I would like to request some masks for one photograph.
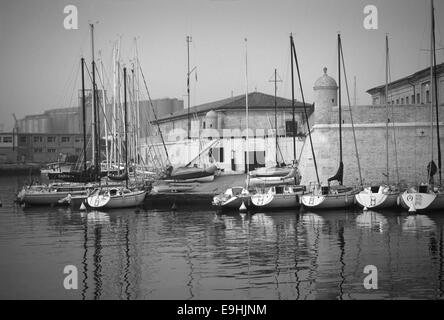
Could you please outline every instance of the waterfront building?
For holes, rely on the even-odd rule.
[[[217,163],[218,167],[227,172],[246,172],[246,153],[247,149],[246,128],[246,99],[245,94],[199,105],[170,114],[158,117],[158,122],[152,121],[151,125],[155,127],[159,124],[160,130],[154,130],[154,135],[144,139],[142,156],[146,162],[154,165],[166,162],[166,156],[159,135],[162,132],[171,163],[175,166],[185,165],[192,161],[202,164],[209,163]],[[276,97],[278,147],[276,146],[275,115],[275,96],[252,91],[248,96],[249,106],[249,149],[250,169],[276,164],[276,152],[278,156],[278,162],[290,164],[294,160],[293,135],[295,135],[296,153],[298,159],[303,145],[306,132],[303,103],[295,100],[295,119],[293,127],[293,114],[292,101],[281,97]],[[308,115],[313,112],[313,105],[307,102],[306,106]],[[188,140],[188,124],[190,124],[190,136]]]
[[[389,83],[388,88],[388,103],[394,105],[406,105],[425,104],[430,103],[431,99],[430,94],[430,66],[414,73],[410,75]],[[385,90],[385,84],[370,89],[366,92],[372,96],[372,105],[383,105],[386,103]],[[438,100],[440,105],[444,104],[444,63],[437,65],[436,72],[438,91]]]

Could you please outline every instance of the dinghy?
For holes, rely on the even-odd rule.
[[[258,168],[250,172],[249,173],[250,177],[282,177],[286,176],[291,172],[292,168],[290,167],[265,167],[261,168]]]
[[[227,189],[225,193],[218,195],[213,198],[212,204],[217,207],[223,210],[225,209],[230,210],[238,210],[244,203],[244,206],[248,206],[250,203],[251,196],[248,190],[242,187],[234,187]]]
[[[256,175],[253,177],[248,176],[247,181],[247,185],[253,188],[258,187],[268,187],[282,185],[298,185],[300,182],[300,175],[297,166],[289,169],[288,173],[284,176],[276,175],[278,176],[260,176]]]
[[[189,182],[196,181],[203,178],[214,179],[214,175],[217,169],[217,165],[213,165],[207,168],[191,167],[181,167],[173,169],[174,168],[170,166],[167,170],[167,174],[164,180],[181,181],[185,181]]]

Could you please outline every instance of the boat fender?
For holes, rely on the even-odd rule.
[[[86,207],[83,201],[80,206],[80,210],[83,211],[87,210],[86,209]]]
[[[244,202],[242,202],[242,204],[239,209],[240,212],[246,212],[247,210],[247,208]]]

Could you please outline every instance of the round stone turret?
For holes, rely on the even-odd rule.
[[[338,87],[336,81],[331,77],[327,73],[327,68],[325,67],[323,68],[324,74],[318,79],[316,81],[314,85],[314,99],[315,107],[314,105],[315,124],[329,124],[331,121],[331,115],[332,107],[337,105],[337,101]]]
[[[206,114],[205,119],[205,128],[208,129],[217,129],[217,120],[218,116],[216,112],[213,110],[211,110]]]

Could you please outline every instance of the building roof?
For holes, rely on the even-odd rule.
[[[246,103],[245,95],[239,95],[233,97],[199,105],[190,108],[190,113],[205,114],[210,111],[224,111],[245,109]],[[270,95],[259,92],[252,92],[248,94],[248,102],[250,110],[271,109],[275,107],[275,99],[274,95]],[[177,112],[159,117],[157,121],[161,122],[186,117],[188,114],[188,109],[184,109]],[[292,108],[292,101],[281,97],[276,98],[278,108]],[[303,103],[295,100],[295,110],[301,112],[303,111]],[[313,112],[313,104],[306,103],[309,113]]]
[[[394,89],[394,88],[409,84],[411,84],[420,79],[422,79],[428,75],[430,75],[430,67],[427,67],[408,76],[401,78],[390,83],[388,85],[390,89]],[[367,90],[367,93],[372,94],[370,95],[377,93],[378,91],[385,90],[385,84]],[[444,63],[442,63],[436,66],[436,73],[439,74],[443,72],[444,72]]]

